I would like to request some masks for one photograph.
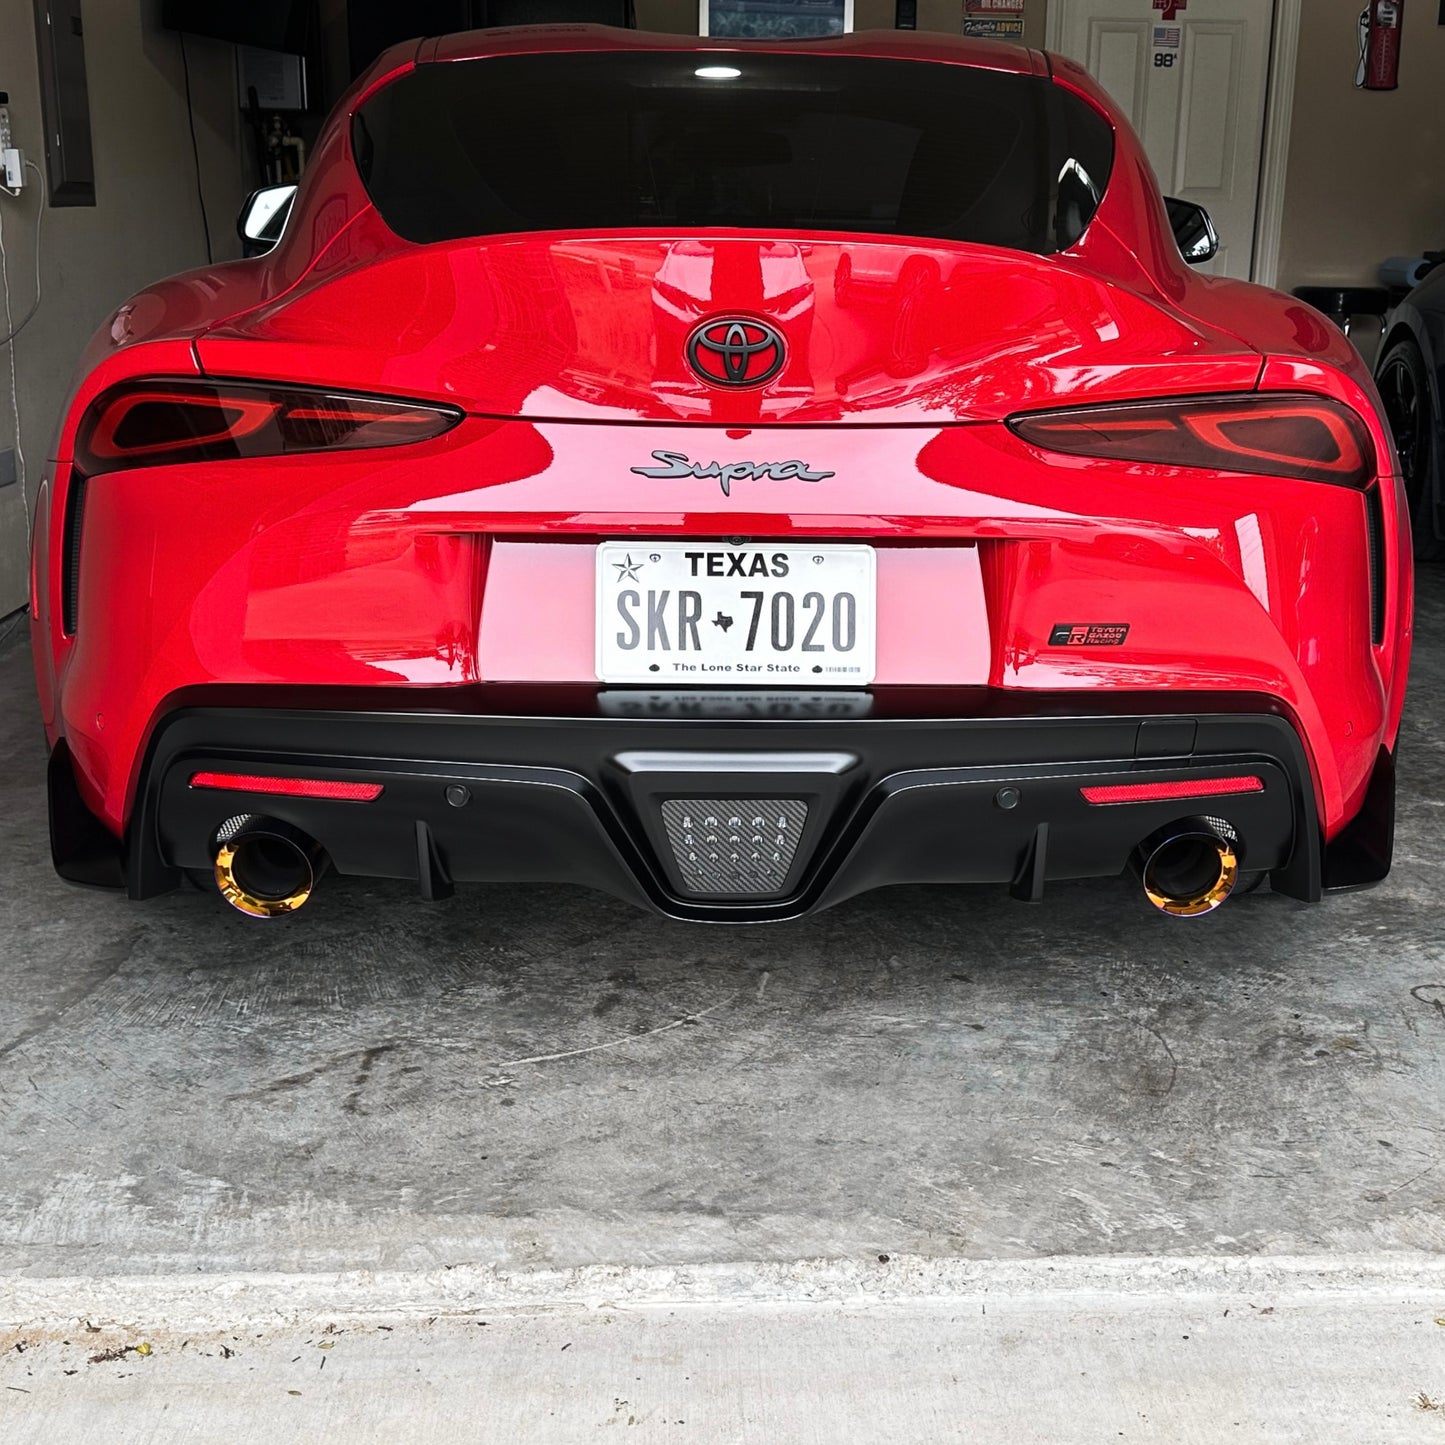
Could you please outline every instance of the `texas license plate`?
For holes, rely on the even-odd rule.
[[[855,686],[871,682],[875,672],[876,575],[874,549],[864,545],[742,546],[702,542],[605,542],[598,546],[596,668],[599,679],[611,683],[822,685]]]

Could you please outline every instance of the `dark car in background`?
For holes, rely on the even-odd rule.
[[[1376,376],[1399,455],[1409,506],[1416,557],[1424,560],[1445,557],[1445,486],[1442,482],[1442,458],[1445,454],[1445,409],[1441,406],[1445,387],[1445,262],[1442,258],[1391,314]]]

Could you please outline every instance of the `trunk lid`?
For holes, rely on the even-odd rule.
[[[271,378],[451,402],[475,413],[536,420],[667,421],[749,426],[771,423],[934,424],[998,420],[1016,411],[1128,397],[1251,388],[1258,374],[1259,355],[1228,334],[1190,321],[1165,305],[1086,270],[1077,261],[967,243],[720,236],[563,236],[542,234],[415,246],[395,242],[359,261],[360,237],[345,238],[351,259],[329,257],[289,294],[210,331],[198,341],[199,362],[208,374]],[[782,368],[762,386],[727,387],[701,379],[688,359],[688,340],[701,323],[734,318],[767,323],[783,338]]]

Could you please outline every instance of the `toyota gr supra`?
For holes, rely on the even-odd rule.
[[[1302,901],[1384,878],[1392,851],[1395,747],[1408,663],[1412,585],[1408,509],[1372,379],[1341,334],[1290,297],[1192,270],[1216,245],[1199,207],[1165,200],[1119,107],[1072,61],[1017,46],[896,32],[759,44],[584,27],[537,27],[426,39],[389,51],[337,106],[296,196],[257,195],[245,233],[265,253],[159,282],[123,305],[90,343],[57,441],[34,536],[33,620],[57,870],[146,899],[202,875],[244,912],[266,918],[299,909],[325,871],[414,881],[427,899],[472,881],[562,881],[594,887],[679,919],[749,923],[797,916],[894,883],[991,883],[1034,901],[1055,881],[1137,872],[1149,901],[1178,917],[1212,912],[1244,877]]]

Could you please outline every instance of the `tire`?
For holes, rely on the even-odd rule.
[[[1425,361],[1415,340],[1405,337],[1389,348],[1378,368],[1377,379],[1388,421],[1400,459],[1412,529],[1415,557],[1420,560],[1435,560],[1445,557],[1445,542],[1437,535],[1435,521],[1439,484],[1438,470],[1441,452],[1440,419],[1435,416]]]

